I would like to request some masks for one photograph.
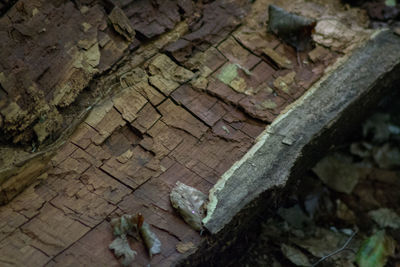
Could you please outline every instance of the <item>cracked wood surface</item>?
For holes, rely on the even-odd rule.
[[[302,95],[342,53],[336,39],[330,46],[324,38],[312,51],[299,53],[300,63],[294,50],[266,31],[266,11],[271,1],[257,1],[252,4],[246,1],[216,1],[203,5],[204,14],[198,18],[194,16],[179,24],[181,11],[190,12],[199,7],[182,5],[183,1],[174,1],[176,8],[161,5],[157,11],[148,1],[139,1],[148,16],[139,20],[138,9],[126,1],[118,1],[119,5],[141,38],[157,38],[142,45],[124,58],[119,65],[96,82],[97,91],[110,92],[112,96],[96,104],[84,120],[50,161],[46,172],[18,196],[4,188],[2,194],[9,194],[10,203],[0,208],[0,261],[2,265],[35,266],[65,266],[76,265],[117,266],[118,262],[108,249],[113,234],[106,218],[140,211],[162,241],[162,252],[150,260],[141,242],[133,242],[131,247],[139,253],[134,263],[139,266],[169,266],[183,256],[176,251],[177,242],[191,242],[197,245],[205,239],[183,222],[170,206],[169,193],[178,180],[207,194],[220,177],[251,148],[259,134],[290,104]],[[289,10],[299,11],[304,3],[300,1],[282,1]],[[317,19],[326,15],[319,4],[313,3],[315,12],[307,14]],[[347,18],[352,11],[339,10],[336,18]],[[339,43],[345,48],[354,46],[354,40]],[[76,1],[84,11],[88,1]],[[170,18],[170,23],[163,23],[163,16]],[[94,0],[89,9],[98,7]],[[357,37],[362,36],[361,24]],[[170,30],[166,35],[158,35]],[[332,12],[333,6],[326,13]]]

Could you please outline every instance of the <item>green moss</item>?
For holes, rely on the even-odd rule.
[[[223,68],[218,76],[218,79],[222,82],[228,85],[230,84],[232,80],[233,80],[237,77],[238,73],[237,68],[239,67],[235,64],[229,64],[224,67]]]

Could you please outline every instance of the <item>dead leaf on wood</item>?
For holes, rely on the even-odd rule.
[[[182,243],[184,242],[180,242],[176,245],[176,249],[178,252],[183,254],[195,248],[195,246],[192,242]]]
[[[297,51],[301,51],[310,50],[312,47],[312,39],[311,35],[316,25],[316,21],[311,19],[307,18],[288,12],[281,8],[274,5],[269,5],[269,15],[268,30],[278,36],[291,46],[295,47]]]
[[[109,245],[109,249],[114,251],[115,257],[123,257],[122,262],[123,266],[129,266],[134,259],[137,253],[130,248],[127,238],[128,235],[132,236],[139,240],[141,236],[148,250],[150,257],[161,252],[161,243],[156,234],[150,230],[150,225],[144,221],[143,216],[139,213],[135,215],[131,215],[125,214],[118,218],[111,219],[111,224],[115,238],[111,244]]]
[[[155,233],[150,230],[150,226],[148,223],[144,222],[143,221],[143,225],[140,228],[140,233],[148,250],[148,252],[150,256],[151,259],[152,255],[159,254],[161,251],[161,243]]]
[[[178,181],[170,194],[170,197],[172,205],[175,208],[185,221],[188,224],[194,229],[199,231],[202,230],[202,220],[205,215],[205,206],[207,199],[206,195],[200,191],[192,187],[186,185]]]
[[[123,257],[121,262],[123,266],[130,266],[133,261],[134,261],[135,257],[137,254],[137,252],[131,249],[128,241],[126,235],[122,235],[124,236],[119,236],[115,238],[111,244],[109,245],[109,249],[114,251],[115,256],[118,257]]]

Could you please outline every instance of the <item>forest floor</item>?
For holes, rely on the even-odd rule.
[[[12,166],[25,174],[17,174],[1,185],[0,206],[0,262],[5,265],[22,266],[30,265],[41,266],[81,265],[118,266],[119,262],[108,247],[114,238],[109,220],[127,213],[142,213],[163,244],[162,252],[150,259],[142,242],[132,242],[131,247],[138,252],[134,265],[170,266],[206,238],[189,227],[170,205],[169,194],[177,181],[183,182],[207,194],[220,177],[253,146],[257,137],[274,119],[313,85],[338,58],[345,56],[372,33],[366,28],[367,19],[359,10],[345,7],[338,1],[323,5],[316,2],[280,1],[287,9],[318,20],[315,36],[316,47],[310,51],[297,53],[295,49],[267,31],[267,7],[274,1],[198,1],[190,7],[160,5],[158,11],[149,2],[143,1],[149,17],[140,17],[142,7],[128,4],[123,1],[111,9],[100,1],[67,1],[54,6],[50,1],[21,1],[3,8],[7,14],[0,19],[0,33],[6,40],[0,50],[3,60],[0,71],[0,123],[1,131],[0,166]],[[371,173],[379,172],[380,168],[364,167],[357,173],[372,169],[367,178],[360,178],[350,193],[338,193],[322,182],[322,176],[315,171],[301,181],[313,183],[302,195],[290,198],[276,217],[267,219],[260,240],[241,262],[250,265],[268,265],[275,260],[283,265],[296,261],[281,254],[297,254],[303,260],[314,261],[335,249],[357,229],[359,233],[350,240],[353,246],[360,239],[372,234],[372,228],[355,227],[353,222],[360,212],[355,206],[360,196],[352,197],[363,182],[374,181]],[[334,225],[336,245],[314,253],[300,246],[299,242],[322,231],[332,231]],[[327,223],[338,212],[333,208],[324,212],[319,209],[320,203],[350,209],[356,217],[328,227]],[[337,164],[346,164],[357,159],[356,155],[343,152],[343,147]],[[371,152],[393,149],[365,136],[372,146]],[[378,206],[369,206],[368,212],[384,207],[397,210],[378,197]],[[378,164],[373,154],[358,162]],[[297,221],[302,218],[301,225],[292,225],[289,216],[294,213]],[[39,160],[27,167],[25,163],[37,154]],[[49,145],[53,154],[40,158]],[[136,35],[124,24],[128,17]],[[391,134],[385,142],[397,141]],[[282,247],[279,233],[286,238]],[[64,134],[70,126],[74,134]],[[178,249],[189,244],[193,245],[186,250]],[[117,17],[113,12],[127,15]],[[388,236],[397,237],[388,230]]]
[[[395,101],[383,103],[361,126],[355,126],[354,136],[345,144],[334,148],[303,177],[299,179],[293,194],[285,200],[274,216],[265,217],[261,214],[262,227],[257,240],[249,246],[240,261],[231,266],[357,266],[383,266],[387,260],[387,266],[398,266],[400,262],[399,246],[400,242],[400,115],[399,109],[400,101],[398,96]]]

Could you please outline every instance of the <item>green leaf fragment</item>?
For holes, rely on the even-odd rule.
[[[394,255],[395,244],[393,239],[386,235],[384,229],[374,234],[364,241],[359,250],[357,254],[356,259],[357,264],[361,267],[383,267],[387,260],[388,256]]]

